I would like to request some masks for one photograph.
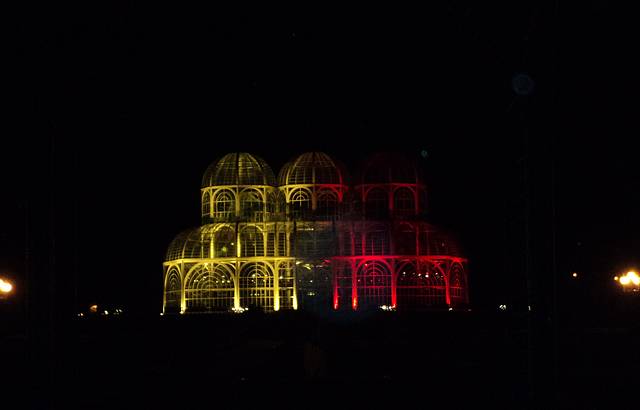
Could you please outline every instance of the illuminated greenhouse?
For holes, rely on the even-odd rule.
[[[345,167],[321,151],[302,154],[285,164],[277,177],[263,159],[248,153],[229,153],[213,163],[204,174],[201,191],[202,226],[180,233],[169,246],[163,266],[164,291],[163,313],[223,312],[256,309],[275,311],[283,309],[387,309],[412,310],[460,307],[468,304],[466,261],[452,237],[425,221],[426,190],[417,165],[398,154],[378,154],[371,157],[358,171],[353,181],[349,180]]]

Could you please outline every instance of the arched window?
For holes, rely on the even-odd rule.
[[[377,308],[382,305],[391,305],[391,273],[385,264],[375,261],[362,263],[358,271],[357,284],[358,302],[358,306],[366,308]]]
[[[337,193],[331,190],[322,190],[317,193],[317,208],[316,212],[319,217],[325,218],[329,219],[337,216],[338,212],[338,198]]]
[[[299,217],[303,216],[307,214],[311,208],[311,203],[310,196],[308,191],[303,189],[297,189],[290,193],[290,210],[293,217]]]
[[[409,308],[417,309],[431,306],[446,305],[446,286],[444,276],[440,270],[431,264],[425,264],[421,266],[419,270],[412,264],[407,264],[398,269],[397,288],[397,303],[399,308]]]
[[[449,277],[450,295],[454,302],[460,303],[464,302],[465,292],[465,274],[464,269],[460,263],[454,263],[451,267],[449,273]]]
[[[254,308],[260,307],[265,310],[273,310],[273,297],[274,293],[273,286],[273,276],[269,269],[265,264],[259,263],[250,263],[243,268],[240,277],[240,294],[241,306],[245,307]]]
[[[256,227],[252,226],[248,226],[242,230],[240,237],[241,252],[243,257],[264,256],[264,238],[262,232]]]
[[[378,188],[374,188],[369,190],[366,196],[365,201],[365,216],[372,218],[381,218],[387,216],[389,207],[388,202],[388,194],[382,189]]]
[[[224,190],[217,193],[214,200],[215,212],[214,216],[218,219],[223,220],[228,220],[235,216],[235,198],[234,193],[228,190]]]
[[[247,191],[243,191],[240,195],[240,206],[241,212],[244,218],[251,221],[257,221],[262,220],[263,216],[263,202],[262,195],[259,191],[253,190],[249,190]]]
[[[227,267],[223,265],[217,265],[213,267],[209,265],[201,265],[194,268],[187,279],[185,291],[185,299],[187,311],[227,311],[233,306],[234,292],[234,285],[231,274]]]
[[[236,257],[236,248],[235,244],[236,240],[236,235],[233,229],[227,226],[223,226],[223,227],[216,231],[214,240],[215,246],[215,257],[219,258],[222,257]]]
[[[167,274],[165,285],[165,311],[172,312],[176,312],[180,309],[181,291],[181,279],[178,270],[173,267]]]
[[[202,197],[202,217],[206,217],[205,218],[210,216],[211,208],[211,199],[210,195],[208,191],[205,191]]]
[[[415,198],[413,193],[410,189],[406,188],[398,188],[394,194],[394,213],[398,215],[404,216],[415,215]]]

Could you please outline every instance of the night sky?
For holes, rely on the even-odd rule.
[[[521,188],[518,178],[525,137],[544,152],[536,166],[555,163],[558,275],[579,269],[596,289],[618,270],[640,263],[639,170],[635,145],[637,126],[631,119],[636,100],[637,68],[632,61],[632,17],[598,0],[573,8],[552,2],[532,1],[503,6],[448,1],[415,10],[358,9],[354,10],[245,10],[195,9],[180,5],[135,5],[129,2],[96,4],[51,5],[39,10],[17,10],[17,17],[8,23],[10,46],[5,52],[11,72],[9,120],[12,127],[2,138],[2,181],[5,186],[0,215],[0,270],[22,280],[24,267],[24,203],[32,210],[31,239],[50,231],[57,240],[55,276],[61,296],[76,282],[78,306],[94,303],[120,303],[132,311],[159,312],[161,305],[163,255],[171,239],[181,230],[198,225],[200,176],[212,161],[230,151],[247,151],[265,158],[276,173],[287,160],[304,151],[324,151],[345,163],[352,173],[367,155],[376,151],[403,151],[420,162],[428,183],[430,221],[456,233],[470,259],[471,301],[478,306],[495,306],[522,284],[522,277],[506,263]],[[524,72],[534,80],[533,92],[526,97],[513,93],[512,77]],[[32,257],[46,267],[50,248],[45,241],[32,245]],[[542,174],[536,182],[554,192],[550,181]],[[537,217],[552,219],[543,207]]]

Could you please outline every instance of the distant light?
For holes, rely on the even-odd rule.
[[[90,312],[95,313],[96,313],[98,309],[98,305],[96,304],[94,304],[89,307]]]
[[[507,305],[505,304],[501,304],[500,306],[499,304],[499,309],[503,311],[505,311],[507,309]]]
[[[625,286],[630,284],[631,283],[636,286],[640,286],[640,276],[634,271],[629,271],[623,276],[619,278],[619,281],[621,285]]]
[[[573,272],[572,275],[573,278],[577,278],[578,274],[575,272]]]
[[[105,314],[103,315],[109,315],[109,313],[106,309],[103,313]]]
[[[618,276],[614,276],[614,281],[618,281],[619,279],[619,277]]]
[[[448,311],[453,311],[453,309],[454,308],[450,307],[449,306]]]
[[[5,293],[7,294],[11,292],[13,288],[12,284],[8,281],[6,281],[2,279],[0,279],[0,292]]]

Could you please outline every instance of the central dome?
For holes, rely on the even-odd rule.
[[[285,165],[280,172],[278,178],[280,186],[291,185],[300,185],[331,184],[340,185],[345,184],[344,172],[338,164],[326,154],[322,152],[308,152],[300,155],[293,160]]]
[[[236,185],[267,185],[274,186],[276,181],[274,173],[268,164],[260,157],[244,152],[239,152],[235,153],[229,153],[216,162],[209,166],[203,177],[202,184],[203,188],[215,186]]]

